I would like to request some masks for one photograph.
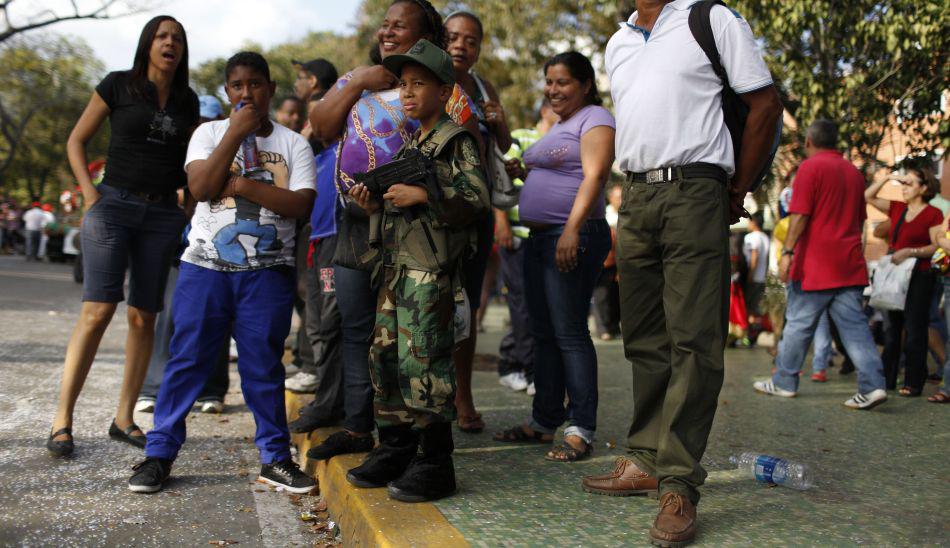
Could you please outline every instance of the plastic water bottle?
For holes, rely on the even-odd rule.
[[[760,482],[781,485],[799,490],[809,489],[813,484],[813,479],[810,470],[806,465],[792,462],[777,457],[749,452],[745,452],[737,456],[730,457],[730,462]]]
[[[248,176],[262,171],[260,163],[258,150],[256,142],[256,132],[252,132],[243,139],[241,146],[243,158],[243,175]],[[235,110],[239,110],[246,104],[243,102],[239,102]]]

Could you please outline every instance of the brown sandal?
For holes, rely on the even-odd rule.
[[[562,441],[561,446],[554,449],[545,456],[545,460],[556,462],[576,462],[590,457],[593,451],[593,445],[585,442],[585,448],[581,450],[574,447],[566,441]]]
[[[931,403],[946,403],[950,402],[950,395],[938,391],[938,392],[927,398],[927,401]]]
[[[463,415],[459,415],[457,421],[459,429],[463,432],[475,434],[480,433],[484,430],[486,425],[482,419],[482,415],[476,412],[474,415],[467,416]]]

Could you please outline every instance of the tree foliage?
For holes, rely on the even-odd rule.
[[[356,46],[356,40],[354,35],[345,36],[330,32],[314,32],[297,41],[281,44],[266,50],[257,44],[249,42],[243,45],[242,49],[263,53],[268,62],[272,78],[277,84],[277,96],[292,95],[297,72],[291,61],[296,60],[305,62],[317,58],[323,58],[333,63],[341,75],[355,65],[368,63],[367,55],[361,55]],[[192,87],[200,94],[216,95],[227,107],[227,99],[223,89],[226,58],[216,58],[205,62],[191,70]]]
[[[787,0],[772,2],[737,0],[735,6],[762,40],[769,66],[788,94],[787,107],[798,124],[793,134],[799,142],[807,125],[816,118],[827,118],[840,122],[843,147],[862,163],[872,167],[879,155],[879,147],[891,128],[896,127],[906,136],[909,155],[930,152],[950,144],[950,124],[941,108],[941,95],[948,90],[947,68],[950,51],[950,23],[946,2],[922,2],[915,0]]]
[[[0,178],[7,190],[18,190],[23,196],[42,195],[59,190],[59,185],[47,185],[68,180],[65,144],[68,135],[89,99],[91,89],[103,71],[103,65],[96,60],[90,48],[79,40],[51,35],[43,38],[23,35],[0,45],[0,89]],[[104,140],[101,136],[91,147],[90,153],[102,152]]]
[[[111,0],[100,0],[90,5],[81,6],[75,1],[71,2],[71,10],[57,10],[49,8],[37,9],[35,5],[18,15],[11,16],[11,11],[16,11],[13,4],[21,4],[15,0],[1,0],[0,5],[0,44],[24,32],[40,29],[65,21],[87,19],[107,19],[137,13],[146,7],[151,2],[143,1]]]

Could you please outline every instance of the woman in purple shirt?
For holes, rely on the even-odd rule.
[[[560,121],[523,155],[527,173],[519,204],[521,221],[532,229],[526,243],[524,269],[526,294],[535,346],[534,356],[536,393],[530,422],[496,434],[496,441],[513,442],[534,441],[550,444],[557,429],[567,420],[563,444],[546,454],[548,460],[565,462],[583,459],[591,455],[597,409],[597,358],[587,325],[587,319],[593,290],[611,245],[610,231],[605,218],[604,187],[614,160],[614,118],[601,104],[593,68],[586,57],[576,52],[566,52],[551,58],[545,65],[545,93]],[[565,391],[569,401],[565,409]]]

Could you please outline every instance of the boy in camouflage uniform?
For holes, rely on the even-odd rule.
[[[464,296],[459,265],[465,253],[473,250],[476,236],[471,222],[490,206],[488,193],[475,139],[445,115],[445,104],[451,96],[455,81],[451,58],[442,49],[422,39],[405,54],[386,57],[384,66],[400,77],[400,98],[407,116],[420,120],[421,127],[393,160],[398,161],[415,149],[431,160],[436,179],[428,187],[394,184],[384,193],[382,207],[362,184],[354,186],[349,195],[368,211],[380,234],[376,247],[381,253],[380,283],[376,322],[369,359],[375,391],[375,412],[381,441],[360,466],[349,471],[347,479],[359,487],[380,487],[388,484],[391,498],[411,503],[432,500],[452,494],[455,490],[451,425],[455,418],[455,371],[451,355],[455,340],[454,307]]]

